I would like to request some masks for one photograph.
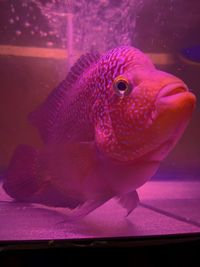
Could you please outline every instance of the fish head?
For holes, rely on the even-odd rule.
[[[182,135],[190,119],[195,106],[196,97],[188,88],[182,80],[170,74],[157,70],[149,59],[143,53],[136,49],[132,48],[126,48],[113,59],[107,55],[107,61],[109,58],[111,67],[105,72],[111,75],[104,80],[105,87],[103,92],[104,97],[99,97],[98,109],[95,126],[95,136],[97,146],[102,153],[112,159],[122,162],[128,162],[137,161],[141,159],[152,161],[160,161],[166,157]]]

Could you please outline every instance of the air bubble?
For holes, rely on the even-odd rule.
[[[42,31],[40,31],[40,36],[42,37],[46,37],[47,35],[47,33]]]
[[[19,30],[16,30],[15,33],[18,37],[19,36],[23,33]]]
[[[15,34],[18,36],[19,36],[23,33],[21,31],[17,30],[16,32],[15,30]]]
[[[11,18],[9,21],[10,24],[14,24],[14,19]]]
[[[29,22],[25,22],[24,25],[26,28],[30,27],[31,24]]]
[[[49,34],[50,35],[55,35],[55,32],[54,31],[50,31]]]
[[[25,2],[23,2],[22,5],[22,7],[27,7],[29,5]]]
[[[47,42],[46,45],[48,47],[52,47],[53,46],[53,42]]]

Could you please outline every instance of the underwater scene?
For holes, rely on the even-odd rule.
[[[200,233],[200,106],[199,102],[200,90],[200,18],[199,14],[200,4],[198,0],[189,1],[183,0],[64,0],[0,0],[0,7],[0,194],[0,241],[19,240],[82,239],[116,237],[138,237],[196,233]]]

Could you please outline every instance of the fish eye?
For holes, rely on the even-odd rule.
[[[114,88],[117,94],[120,96],[128,95],[130,92],[132,88],[130,83],[129,82],[129,81],[122,77],[117,78],[114,82]]]

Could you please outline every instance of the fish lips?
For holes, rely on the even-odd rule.
[[[157,96],[155,104],[156,110],[157,115],[161,114],[164,112],[170,112],[185,111],[190,115],[195,107],[196,99],[195,95],[189,91],[188,87],[183,83],[179,82],[175,83],[172,83],[162,88]]]

